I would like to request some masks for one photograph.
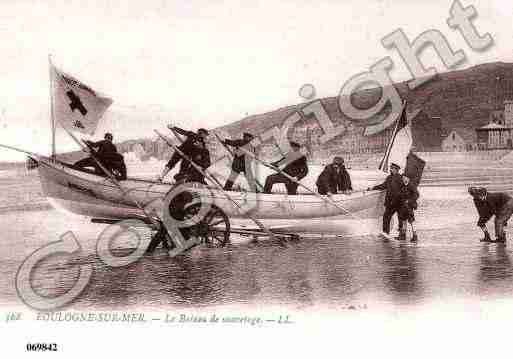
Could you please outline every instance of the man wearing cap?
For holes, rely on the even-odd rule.
[[[350,191],[352,190],[352,186],[350,176],[345,167],[343,158],[339,157],[334,157],[333,162],[325,167],[319,176],[316,182],[319,194],[324,195],[329,193],[333,194]]]
[[[199,149],[205,146],[200,146],[199,142],[205,143],[205,139],[206,139],[208,135],[208,131],[203,128],[198,129],[197,133],[190,131],[184,130],[180,128],[175,126],[173,127],[169,125],[168,128],[186,137],[185,141],[177,147],[184,154],[189,157],[194,157],[197,152],[202,151]],[[182,160],[181,165],[181,168],[179,172],[183,172],[185,170],[184,166],[187,166],[187,160],[183,160],[181,154],[177,151],[175,151],[163,170],[163,171],[158,180],[162,181],[167,174],[174,168],[176,164]]]
[[[227,139],[224,140],[223,143],[228,146],[234,147],[233,155],[234,155],[231,168],[231,172],[224,186],[224,190],[231,190],[234,183],[240,173],[244,173],[247,178],[249,183],[253,183],[253,174],[251,170],[251,157],[245,155],[240,149],[241,148],[252,153],[256,152],[254,148],[251,144],[251,141],[255,138],[252,134],[245,132],[242,139],[233,140]]]
[[[392,216],[400,211],[403,203],[401,193],[402,193],[403,183],[402,177],[399,173],[400,166],[394,163],[392,163],[390,167],[390,174],[382,184],[372,187],[371,190],[386,190],[384,205],[385,207],[385,211],[383,215],[383,220],[382,227],[384,236],[388,238],[390,231],[390,223]],[[399,221],[399,229],[401,233],[403,224],[402,221]]]
[[[506,235],[504,231],[504,227],[513,213],[513,198],[509,195],[503,192],[489,193],[485,187],[471,187],[468,188],[468,192],[473,198],[474,203],[479,215],[477,226],[480,227],[484,234],[484,238],[480,240],[483,242],[492,242],[488,231],[486,227],[486,223],[491,217],[495,215],[495,228],[496,242],[501,243],[506,243]]]
[[[278,167],[283,166],[282,171],[288,175],[296,178],[298,182],[307,175],[308,171],[307,160],[305,155],[301,153],[299,144],[291,141],[290,143],[291,149],[284,157],[272,164],[273,166]],[[278,173],[267,176],[264,187],[264,193],[271,193],[273,185],[277,183],[285,183],[288,195],[293,195],[297,194],[297,190],[298,184],[291,180],[281,173]]]
[[[102,140],[95,142],[87,140],[85,142],[91,150],[95,150],[94,155],[97,160],[110,171],[117,170],[115,174],[118,179],[122,180],[126,179],[126,167],[124,163],[123,156],[117,152],[117,148],[113,143],[113,135],[110,133],[105,133],[104,140]],[[92,156],[91,156],[75,162],[72,166],[80,171],[88,167],[94,168],[96,174],[101,175],[105,175],[104,171],[101,168]]]

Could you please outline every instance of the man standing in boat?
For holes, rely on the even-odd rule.
[[[308,169],[306,156],[300,151],[301,147],[298,143],[290,141],[291,150],[282,158],[272,164],[276,167],[284,166],[281,171],[289,176],[294,177],[299,181],[305,177],[308,173]],[[266,179],[264,189],[264,193],[271,193],[273,185],[277,183],[285,183],[288,195],[293,195],[297,194],[297,190],[298,184],[288,178],[282,173],[277,173],[268,176]]]
[[[243,153],[240,149],[241,148],[254,154],[255,150],[251,145],[251,141],[255,138],[252,134],[244,132],[242,139],[233,140],[225,139],[222,143],[228,146],[234,147],[233,153],[234,157],[232,163],[231,172],[224,186],[224,190],[231,190],[234,183],[238,176],[242,173],[244,173],[248,179],[248,181],[252,181],[254,177],[251,171],[251,158]]]
[[[334,157],[333,162],[325,167],[319,176],[316,182],[319,194],[324,195],[328,194],[345,193],[352,190],[352,186],[350,176],[346,169],[344,165],[344,159],[340,157]]]
[[[194,147],[189,154],[185,153],[194,163],[202,169],[202,172],[198,171],[195,167],[190,161],[186,159],[182,159],[179,173],[174,176],[174,179],[179,183],[192,182],[196,182],[206,184],[204,175],[204,171],[211,165],[210,154],[208,150],[204,141],[199,140],[194,143]]]
[[[394,163],[390,164],[390,174],[383,183],[368,189],[369,190],[386,190],[384,205],[385,207],[385,211],[383,215],[383,219],[382,228],[384,237],[388,238],[390,233],[390,222],[393,215],[400,212],[403,204],[402,195],[402,189],[404,185],[402,177],[399,173],[400,166]],[[401,233],[403,224],[402,221],[399,221],[399,229]]]
[[[185,141],[177,148],[184,154],[192,159],[199,152],[201,152],[198,142],[202,142],[204,144],[205,140],[208,135],[208,131],[203,128],[198,129],[197,133],[190,131],[184,130],[178,127],[169,125],[168,128],[177,133],[186,137]],[[180,173],[186,169],[188,160],[183,160],[181,154],[176,150],[166,165],[162,173],[158,179],[161,182],[165,177],[176,165],[182,159]]]
[[[506,236],[504,228],[513,213],[513,198],[509,195],[503,192],[489,193],[486,188],[480,187],[469,187],[468,192],[473,198],[474,203],[479,215],[477,226],[480,227],[484,234],[484,238],[480,240],[483,242],[493,242],[486,227],[486,223],[491,217],[495,215],[495,227],[496,243],[506,243]]]

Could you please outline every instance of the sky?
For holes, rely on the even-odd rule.
[[[0,143],[46,154],[50,150],[49,88],[48,54],[56,66],[80,79],[94,89],[111,97],[114,101],[97,132],[97,139],[106,131],[113,131],[117,140],[152,136],[154,129],[164,129],[169,122],[190,129],[201,127],[212,128],[238,120],[248,115],[261,113],[303,101],[298,92],[303,84],[314,84],[317,97],[336,96],[345,82],[352,76],[364,71],[387,55],[395,62],[391,75],[395,82],[412,78],[397,52],[383,47],[381,38],[401,27],[411,41],[425,30],[436,29],[445,35],[454,50],[462,49],[467,56],[460,69],[482,63],[497,61],[513,62],[513,15],[508,1],[461,1],[463,6],[473,5],[479,15],[472,21],[481,34],[491,33],[495,44],[485,51],[477,52],[470,49],[459,32],[449,28],[446,22],[452,1],[430,0],[354,0],[210,1],[83,1],[67,0],[45,1],[1,0],[0,10]],[[432,49],[426,48],[421,57],[426,66],[433,65],[441,72],[446,70]],[[76,144],[59,135],[57,149],[63,151],[77,149]],[[22,156],[10,151],[0,150],[0,161],[19,160]]]

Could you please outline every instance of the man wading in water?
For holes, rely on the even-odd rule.
[[[477,224],[482,230],[484,234],[484,238],[480,240],[483,242],[489,242],[506,243],[506,235],[504,231],[504,227],[513,213],[513,198],[507,194],[502,192],[490,193],[484,187],[469,187],[468,190],[469,194],[473,197],[474,204],[479,214],[479,219]],[[495,229],[496,241],[492,241],[489,233],[486,227],[486,222],[495,214]]]
[[[381,235],[386,239],[390,239],[390,222],[394,214],[400,212],[404,201],[402,200],[401,195],[402,189],[404,185],[403,182],[402,177],[399,173],[400,166],[394,163],[392,163],[390,167],[390,174],[383,183],[367,189],[370,190],[386,190],[384,203],[385,209],[383,216],[383,221],[382,225],[383,231]],[[402,232],[403,221],[399,221],[399,231]]]

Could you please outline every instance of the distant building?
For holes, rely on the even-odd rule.
[[[459,128],[457,129],[451,129],[448,133],[443,139],[441,143],[441,147],[442,151],[451,152],[456,152],[476,150],[477,146],[476,136],[475,132],[470,129],[464,128]]]
[[[317,123],[301,124],[295,127],[291,134],[292,139],[305,145],[311,153],[319,152],[323,149],[334,151],[341,154],[379,153],[384,152],[392,136],[395,126],[393,125],[378,133],[364,137],[364,128],[353,123],[354,122],[341,120],[336,122],[342,122],[345,129],[343,133],[327,143],[321,143],[320,139],[324,133],[323,129]],[[442,128],[440,116],[431,118],[422,110],[418,110],[408,115],[411,126],[414,146],[416,151],[440,151],[442,139]]]
[[[509,100],[505,101],[504,102],[504,126],[509,128],[513,128],[513,101]]]
[[[505,125],[505,111],[499,110],[495,110],[490,113],[490,123],[495,123],[499,125]]]
[[[507,127],[503,125],[492,122],[480,128],[476,129],[477,139],[478,143],[484,144],[486,149],[491,149],[512,148],[512,141],[511,132],[513,128]]]
[[[513,148],[513,101],[507,99],[504,103],[504,111],[498,110],[490,112],[489,124],[476,129],[477,141],[479,143],[479,147],[483,149],[498,149]]]

